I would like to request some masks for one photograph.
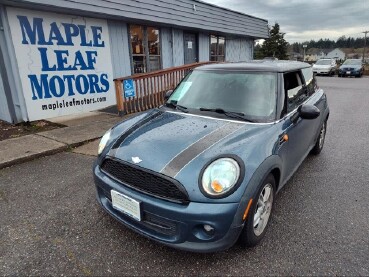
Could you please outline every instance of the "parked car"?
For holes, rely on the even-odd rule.
[[[97,190],[97,200],[107,212],[121,223],[144,236],[172,247],[189,251],[206,252],[220,251],[229,248],[237,241],[246,246],[254,246],[264,237],[272,214],[276,196],[309,153],[318,154],[323,150],[329,112],[326,94],[317,85],[310,65],[302,62],[274,61],[253,61],[246,63],[215,64],[198,67],[188,74],[174,90],[167,93],[165,106],[139,113],[114,126],[103,136],[99,145],[98,157],[94,165],[94,178]]]
[[[364,70],[364,66],[361,59],[348,59],[339,67],[338,76],[338,77],[353,76],[357,77],[361,77],[363,74]]]
[[[335,75],[335,72],[337,68],[337,64],[335,59],[319,59],[313,66],[313,71],[315,74],[319,74],[331,76]]]

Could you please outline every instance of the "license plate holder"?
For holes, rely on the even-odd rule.
[[[112,190],[111,189],[111,194],[112,204],[113,208],[125,214],[138,221],[141,221],[141,202],[134,199],[116,191]]]

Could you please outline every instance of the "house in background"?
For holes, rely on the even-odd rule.
[[[327,50],[324,50],[316,48],[311,48],[307,50],[305,57],[305,61],[315,62],[316,61],[322,58],[325,58],[328,52]]]
[[[337,60],[345,60],[346,56],[345,52],[344,52],[338,48],[337,48],[333,50],[328,53],[327,52],[326,58],[331,58]]]

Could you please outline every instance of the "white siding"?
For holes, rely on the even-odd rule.
[[[173,34],[173,66],[180,66],[184,64],[184,47],[183,34],[183,30],[175,29],[172,30]]]
[[[226,43],[226,61],[229,62],[236,62],[252,60],[253,58],[253,40],[248,39],[244,38],[227,38]]]
[[[344,60],[345,58],[345,53],[341,50],[337,48],[333,50],[326,55],[326,58],[339,59]]]
[[[201,33],[199,33],[199,39],[198,37],[199,45],[199,62],[209,61],[210,55],[210,39],[209,34]]]
[[[5,121],[10,122],[12,121],[10,115],[6,97],[1,74],[0,75],[0,119]]]
[[[111,52],[113,67],[113,72],[114,78],[122,77],[131,75],[131,64],[129,47],[128,28],[126,23],[118,21],[108,21],[111,48]]]
[[[3,54],[4,63],[7,73],[6,71],[7,80],[10,92],[12,96],[13,106],[11,109],[13,108],[15,114],[13,120],[17,123],[23,121],[28,121],[27,109],[22,91],[22,87],[19,74],[15,53],[11,38],[10,29],[5,9],[1,4],[0,6],[0,24],[3,28],[3,31],[0,31],[0,47]],[[5,80],[2,81],[5,82]]]

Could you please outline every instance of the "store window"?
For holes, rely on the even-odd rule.
[[[220,36],[216,36],[212,35],[210,39],[210,61],[219,61],[224,62],[225,60],[225,38]]]
[[[130,28],[131,52],[132,56],[132,65],[134,74],[139,73],[144,73],[161,69],[160,39],[159,38],[159,29],[152,27],[148,27],[135,25],[131,25]]]

